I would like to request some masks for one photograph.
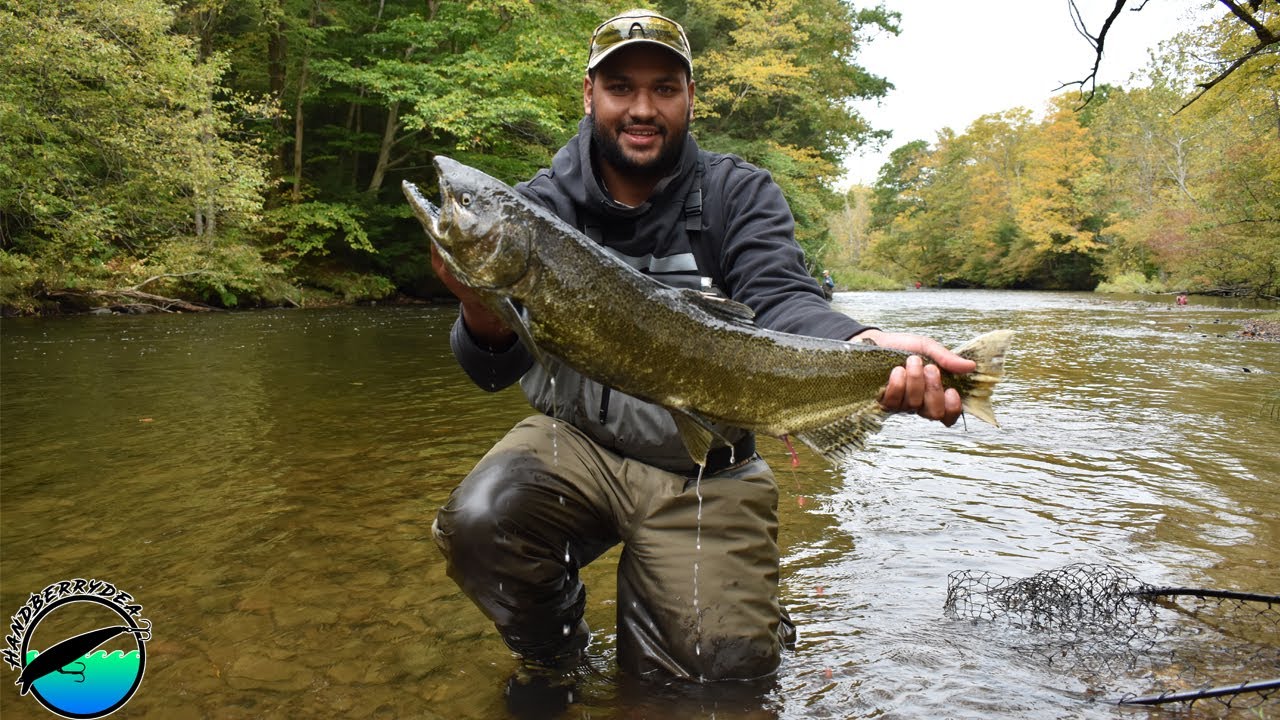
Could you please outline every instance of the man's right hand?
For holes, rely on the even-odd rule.
[[[462,321],[474,340],[491,351],[498,352],[510,348],[516,340],[516,335],[500,318],[486,306],[476,292],[458,280],[449,269],[434,242],[431,245],[431,259],[433,271],[453,294],[460,300]]]

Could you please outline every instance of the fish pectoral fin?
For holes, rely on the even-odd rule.
[[[680,289],[680,294],[690,302],[717,318],[727,322],[736,323],[743,323],[755,327],[754,321],[755,313],[750,307],[742,303],[723,297],[690,289]]]
[[[537,363],[549,371],[554,369],[551,358],[544,353],[534,340],[529,323],[527,310],[519,307],[509,298],[502,298],[498,303],[496,309],[498,314],[509,327],[513,330]]]
[[[674,409],[670,411],[684,445],[690,456],[696,464],[705,467],[706,459],[717,435],[711,428],[710,424],[701,418],[693,414]]]
[[[856,452],[864,449],[866,438],[880,430],[885,419],[890,413],[882,408],[877,400],[872,399],[858,405],[852,414],[822,426],[795,433],[795,436],[827,460],[831,465],[839,467]]]

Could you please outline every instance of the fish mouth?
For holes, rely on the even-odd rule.
[[[402,190],[408,201],[414,214],[426,230],[431,239],[431,243],[440,254],[454,276],[466,277],[460,265],[453,256],[441,242],[445,234],[445,229],[442,223],[442,208],[437,206],[425,197],[420,190],[414,183],[404,180],[402,184]]]
[[[441,238],[444,230],[441,226],[441,208],[436,206],[424,196],[415,184],[405,180],[402,184],[402,190],[408,200],[413,211],[432,238],[437,240]]]

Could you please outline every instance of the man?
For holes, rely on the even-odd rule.
[[[619,665],[628,673],[646,677],[710,680],[756,678],[774,673],[791,627],[778,601],[777,490],[769,466],[754,452],[754,437],[740,430],[724,430],[734,447],[714,450],[701,470],[691,462],[667,411],[601,386],[569,370],[538,367],[514,334],[433,256],[434,269],[462,301],[450,341],[466,372],[484,389],[497,390],[517,380],[539,413],[515,426],[458,486],[438,515],[433,531],[455,581],[494,622],[507,644],[530,663],[563,668],[576,664],[590,638],[582,619],[586,595],[578,569],[621,541],[624,545],[618,568],[617,637]],[[786,332],[871,342],[926,355],[951,372],[970,372],[974,366],[928,338],[870,329],[831,309],[816,282],[806,273],[788,205],[768,174],[732,156],[702,152],[688,132],[694,97],[691,53],[682,27],[667,18],[637,9],[605,21],[593,34],[583,86],[584,116],[577,136],[558,152],[551,166],[517,188],[640,270],[669,285],[716,290],[753,308],[759,325]],[[961,413],[959,394],[942,389],[938,370],[913,357],[904,368],[895,369],[880,401],[888,410],[913,412],[951,426]]]

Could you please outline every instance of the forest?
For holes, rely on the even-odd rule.
[[[0,200],[0,304],[6,314],[73,312],[94,308],[187,310],[423,299],[448,295],[431,273],[426,240],[399,192],[402,178],[432,188],[431,158],[445,154],[512,183],[531,177],[577,129],[587,41],[594,26],[619,8],[599,0],[561,3],[544,0],[0,0]],[[891,69],[873,71],[859,64],[859,50],[878,35],[901,32],[898,15],[883,5],[864,7],[841,0],[675,0],[648,5],[684,24],[693,44],[698,92],[693,131],[704,149],[733,153],[769,170],[787,195],[811,269],[833,268],[843,287],[930,286],[1200,292],[1276,297],[1280,286],[1280,2],[1217,0],[1213,23],[1184,31],[1154,54],[1142,82],[1127,88],[1082,84],[1064,89],[1047,108],[1005,108],[929,139],[892,139],[891,128],[873,128],[855,109],[856,101],[883,98],[892,88]],[[842,160],[860,147],[892,141],[895,148],[873,187],[838,191]]]

